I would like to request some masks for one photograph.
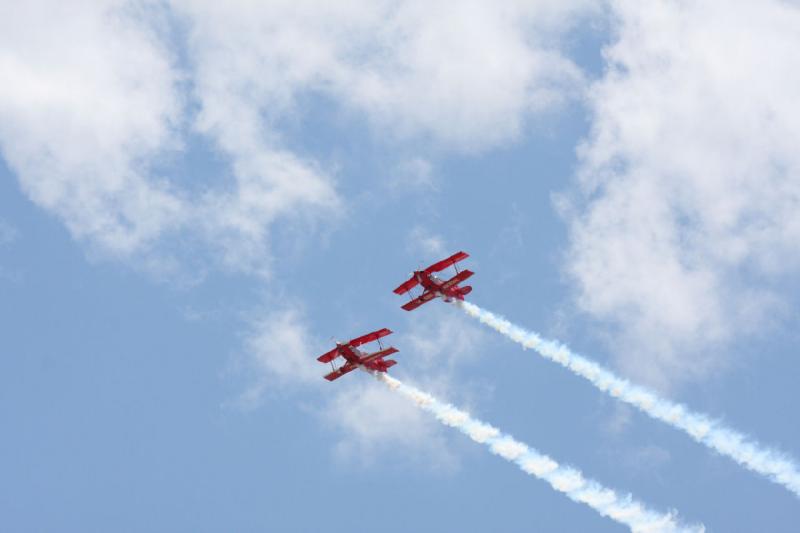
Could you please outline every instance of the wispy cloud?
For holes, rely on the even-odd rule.
[[[296,307],[288,307],[278,310],[272,310],[255,316],[244,339],[244,368],[252,371],[253,381],[240,398],[245,405],[252,406],[260,404],[265,394],[286,388],[307,387],[313,385],[321,385],[320,365],[314,358],[314,354],[321,355],[324,344],[314,340],[301,310]]]
[[[0,75],[16,82],[0,87],[0,149],[26,194],[38,205],[59,217],[75,237],[99,253],[127,260],[136,259],[152,270],[179,269],[183,248],[214,250],[213,254],[183,253],[225,268],[268,276],[271,270],[270,239],[277,223],[288,220],[327,220],[342,207],[334,173],[288,142],[286,125],[304,119],[300,102],[305,95],[320,94],[333,105],[372,125],[386,143],[423,139],[449,150],[482,150],[519,137],[527,120],[577,92],[584,83],[579,69],[558,49],[561,36],[575,24],[575,15],[593,9],[589,1],[507,3],[501,8],[469,2],[452,11],[447,2],[352,2],[325,8],[316,2],[231,3],[223,8],[213,2],[121,3],[110,1],[61,4],[38,0],[11,5],[0,23]],[[160,165],[199,133],[224,159],[225,176],[204,187],[184,187]],[[414,179],[423,184],[429,179],[427,162],[417,160]]]
[[[16,228],[4,220],[0,219],[0,246],[10,244],[17,240],[19,236],[19,232]]]
[[[282,135],[273,126],[297,109],[298,99],[307,94],[322,94],[345,109],[368,118],[382,138],[425,137],[452,149],[481,149],[513,138],[520,133],[526,116],[540,112],[563,100],[564,93],[572,93],[582,78],[578,69],[553,44],[576,20],[570,16],[590,8],[591,2],[512,2],[499,7],[477,2],[461,3],[456,10],[446,2],[372,2],[359,0],[327,7],[311,1],[265,3],[241,9],[234,4],[223,7],[212,2],[174,2],[191,27],[191,48],[197,69],[196,92],[201,103],[200,128],[218,132],[224,145],[252,144],[266,125],[274,139]]]
[[[623,0],[609,3],[616,18],[615,40],[605,51],[609,69],[589,91],[593,130],[580,151],[582,197],[564,212],[571,227],[571,246],[566,268],[575,285],[579,307],[608,326],[618,360],[628,373],[661,385],[704,376],[726,362],[721,346],[768,323],[781,311],[781,296],[772,286],[800,265],[797,243],[800,236],[800,156],[792,139],[800,138],[800,73],[796,52],[800,47],[800,9],[793,3],[771,0],[756,4],[743,1],[664,2],[654,6]]]
[[[402,336],[404,350],[411,353],[416,367],[424,369],[426,374],[433,372],[442,375],[452,376],[459,367],[482,356],[488,340],[486,332],[478,325],[464,316],[451,313],[446,306],[439,305],[434,308],[426,310],[426,314],[409,314],[407,322],[407,329]],[[434,302],[431,306],[439,302]]]
[[[439,260],[440,256],[444,257],[447,252],[447,246],[442,236],[421,226],[417,225],[410,230],[406,238],[406,248],[409,253],[420,255],[420,260],[433,262]]]
[[[413,157],[402,162],[395,167],[394,171],[389,183],[392,190],[400,192],[406,191],[420,193],[424,194],[434,192],[438,190],[437,182],[433,166],[431,162],[421,157]]]
[[[148,245],[167,225],[180,224],[184,216],[185,203],[165,181],[149,175],[142,164],[166,147],[176,147],[175,130],[181,106],[177,92],[178,75],[170,55],[153,30],[115,4],[107,2],[64,4],[34,1],[7,5],[0,23],[0,77],[16,81],[0,86],[0,144],[4,158],[18,177],[23,190],[35,203],[60,217],[76,237],[96,243],[115,255],[124,255]]]
[[[90,245],[93,251],[119,258],[141,260],[139,264],[167,270],[176,264],[176,244],[211,245],[220,264],[234,270],[268,274],[270,228],[277,219],[314,217],[310,213],[328,214],[339,203],[331,178],[312,163],[267,141],[256,124],[246,131],[247,122],[237,122],[237,118],[251,109],[231,114],[212,133],[232,160],[233,181],[222,175],[213,188],[194,192],[156,170],[165,153],[180,151],[187,138],[187,79],[198,75],[178,64],[175,51],[168,46],[168,5],[153,3],[141,9],[115,2],[78,2],[66,7],[57,3],[38,1],[13,4],[0,21],[0,75],[16,82],[0,86],[0,145],[4,157],[18,178],[23,190],[37,205],[56,214],[76,238]],[[234,108],[238,103],[233,98],[227,104]]]
[[[459,467],[459,458],[452,450],[439,426],[412,405],[373,380],[365,380],[363,375],[337,391],[331,391],[331,397],[319,414],[324,423],[336,431],[340,438],[335,451],[339,458],[351,463],[366,465],[391,457],[394,463],[422,463],[428,468],[448,472]]]
[[[261,407],[269,410],[272,401],[299,398],[304,410],[334,432],[337,440],[333,451],[339,459],[359,464],[369,464],[391,453],[396,460],[413,463],[424,462],[427,466],[447,471],[457,467],[458,459],[448,445],[440,428],[415,408],[358,371],[334,383],[326,382],[322,376],[331,369],[315,360],[316,356],[330,349],[332,341],[317,338],[313,333],[307,317],[299,305],[276,309],[266,309],[252,313],[250,324],[244,333],[241,354],[235,360],[237,374],[242,374],[247,385],[235,403],[246,409]],[[452,339],[439,332],[421,346],[418,341],[431,333],[429,328],[421,329],[415,324],[403,341],[393,342],[401,351],[396,357],[406,369],[410,366],[425,368],[436,390],[447,391],[451,383],[452,369],[442,351],[445,346],[452,346]],[[421,357],[414,349],[423,347],[431,350],[435,358]],[[467,356],[468,347],[462,344],[456,355]]]

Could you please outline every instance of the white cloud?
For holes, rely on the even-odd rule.
[[[227,151],[250,152],[261,137],[280,142],[282,133],[277,125],[293,118],[305,97],[318,96],[370,119],[381,137],[427,136],[445,146],[466,149],[487,147],[518,136],[526,117],[563,100],[564,93],[573,93],[582,76],[577,68],[557,50],[558,36],[574,22],[574,14],[588,8],[590,2],[506,2],[502,6],[480,1],[460,2],[456,8],[449,2],[379,2],[355,0],[328,5],[308,0],[261,3],[175,2],[191,26],[191,48],[196,72],[195,89],[202,106],[198,127],[215,135]]]
[[[434,418],[420,409],[406,398],[390,390],[382,383],[361,379],[339,390],[320,415],[343,435],[337,447],[337,452],[342,458],[350,461],[354,460],[368,464],[384,456],[392,456],[395,462],[411,455],[420,456],[421,461],[439,469],[449,470],[457,467],[457,459],[448,448],[445,438],[445,432]]]
[[[341,389],[323,412],[325,417],[345,435],[337,449],[345,458],[360,458],[369,462],[390,452],[423,459],[434,467],[448,470],[458,466],[458,461],[448,444],[446,437],[449,431],[407,399],[387,389],[385,385],[369,380],[361,380]],[[400,363],[392,369],[392,375],[410,372],[415,376],[410,380],[416,386],[442,397],[469,403],[473,397],[487,395],[485,385],[462,381],[458,371],[464,368],[464,363],[477,357],[486,344],[487,335],[470,320],[439,303],[435,309],[429,309],[425,315],[411,315],[404,331],[396,334],[393,343],[401,351],[393,357]]]
[[[447,253],[447,249],[443,237],[421,226],[417,225],[411,229],[406,238],[406,247],[410,254],[420,254],[420,260],[433,262],[445,258]]]
[[[174,2],[78,1],[66,6],[44,0],[8,5],[0,22],[0,74],[11,82],[0,87],[0,150],[26,193],[37,205],[58,215],[76,238],[105,253],[124,258],[145,256],[151,264],[177,265],[175,246],[212,246],[224,266],[268,275],[270,234],[278,220],[295,219],[312,223],[339,211],[341,204],[332,175],[289,140],[308,98],[317,98],[374,125],[376,134],[390,142],[406,138],[429,139],[444,147],[463,150],[484,149],[519,136],[527,119],[574,93],[582,78],[577,68],[558,51],[559,39],[574,23],[575,15],[590,9],[588,0],[508,2],[501,6],[475,1],[458,4],[409,0],[403,3],[354,1],[328,6],[311,1],[254,3]],[[155,170],[189,139],[188,127],[212,140],[231,172],[198,193]],[[430,175],[423,163],[413,178],[424,183]],[[185,44],[185,65],[180,65],[174,43]]]
[[[422,456],[427,463],[437,468],[448,470],[457,467],[457,458],[448,445],[446,437],[450,431],[407,399],[388,389],[382,384],[363,380],[340,391],[323,412],[345,435],[337,449],[345,457],[359,457],[368,461],[386,453]],[[415,385],[448,400],[470,403],[474,396],[487,394],[485,384],[462,381],[458,373],[465,363],[480,355],[486,344],[487,334],[469,319],[440,303],[435,302],[428,305],[438,305],[423,316],[419,314],[410,316],[405,329],[393,343],[401,350],[394,358],[400,363],[391,371],[393,375],[411,373],[414,377],[408,380]]]
[[[613,340],[626,371],[655,383],[700,376],[720,363],[718,347],[738,334],[763,325],[767,310],[774,311],[777,298],[769,287],[781,274],[796,271],[800,254],[796,245],[800,236],[800,155],[795,144],[800,135],[800,107],[796,96],[800,90],[800,8],[777,0],[759,2],[708,0],[690,3],[671,1],[651,5],[627,0],[611,2],[618,20],[617,39],[605,52],[610,69],[592,88],[589,101],[593,114],[593,130],[581,151],[581,178],[587,206],[581,211],[567,211],[573,232],[568,268],[578,287],[580,308],[618,328]]]
[[[325,425],[335,430],[339,437],[335,452],[341,459],[369,464],[381,456],[391,453],[397,458],[417,456],[426,463],[438,468],[450,469],[456,465],[456,460],[446,447],[442,429],[435,421],[407,400],[358,371],[330,384],[322,378],[331,368],[316,361],[316,357],[330,348],[330,343],[322,343],[312,335],[303,315],[298,309],[288,308],[267,312],[253,321],[252,327],[245,340],[246,368],[254,372],[253,382],[239,398],[239,403],[248,409],[260,405],[264,398],[299,391],[305,394],[315,389],[323,393],[324,400],[308,407]],[[339,358],[335,364],[339,365],[344,362]]]
[[[408,331],[403,336],[405,351],[413,354],[415,361],[428,371],[434,369],[441,375],[450,378],[458,366],[479,356],[487,341],[487,332],[463,313],[457,313],[437,300],[425,305],[438,307],[433,309],[428,309],[425,314],[415,314],[410,316],[408,322]]]
[[[204,195],[199,223],[207,237],[214,243],[219,243],[223,264],[235,270],[252,271],[266,276],[269,272],[269,229],[277,219],[292,219],[310,222],[325,217],[330,222],[336,214],[335,208],[340,205],[340,200],[329,177],[317,169],[313,162],[308,162],[287,151],[257,143],[249,149],[240,148],[229,152],[234,162],[235,186],[233,191],[211,191]],[[235,128],[235,124],[229,123],[229,127]]]
[[[315,340],[311,334],[301,311],[295,308],[286,308],[267,312],[257,317],[252,323],[245,340],[246,366],[253,369],[255,374],[255,381],[244,393],[241,398],[245,405],[252,406],[261,402],[263,396],[269,392],[281,389],[304,387],[321,384],[325,368],[315,358],[325,352],[324,344]]]
[[[4,80],[15,80],[0,87],[0,148],[26,194],[41,207],[58,215],[75,237],[99,251],[123,258],[144,257],[146,265],[173,265],[175,250],[164,239],[180,235],[180,243],[213,244],[223,265],[236,270],[267,273],[269,264],[269,227],[278,219],[314,220],[339,204],[329,176],[298,156],[264,140],[257,126],[257,114],[240,121],[250,110],[231,97],[220,111],[227,114],[218,131],[202,130],[220,139],[221,147],[231,156],[234,184],[224,176],[203,192],[192,194],[155,170],[168,152],[180,151],[186,138],[186,82],[196,73],[181,71],[166,41],[172,31],[165,5],[153,2],[108,2],[22,2],[7,6],[0,22],[0,74]]]
[[[240,405],[250,408],[263,404],[265,399],[303,393],[307,409],[340,435],[336,450],[342,459],[370,462],[386,454],[402,454],[407,459],[415,457],[437,468],[450,469],[456,466],[457,460],[449,449],[445,436],[448,430],[442,427],[431,417],[406,399],[358,371],[329,384],[323,377],[331,368],[316,361],[316,357],[332,347],[331,342],[324,342],[313,335],[304,315],[298,308],[265,311],[253,320],[244,340],[244,364],[240,367],[251,374],[251,384],[239,398]],[[442,309],[426,319],[411,318],[407,333],[393,336],[392,344],[401,350],[394,358],[398,360],[400,373],[422,369],[426,379],[413,379],[414,383],[443,396],[469,397],[476,388],[470,384],[456,383],[456,372],[464,361],[478,355],[487,337],[475,324],[449,309]],[[314,391],[321,393],[323,400],[317,395],[308,395]],[[335,364],[343,364],[341,358]]]
[[[414,157],[402,162],[397,166],[389,182],[390,189],[394,191],[406,192],[429,193],[438,191],[438,185],[434,173],[433,165],[427,160],[419,157]]]
[[[175,90],[177,77],[168,54],[152,29],[117,2],[73,2],[69,4],[31,1],[7,4],[0,19],[0,78],[7,81],[0,85],[0,147],[6,161],[18,176],[23,190],[34,202],[58,215],[77,238],[97,242],[112,253],[126,255],[157,238],[165,225],[180,223],[185,205],[166,182],[147,176],[145,161],[167,146],[175,147],[174,129],[181,105]]]

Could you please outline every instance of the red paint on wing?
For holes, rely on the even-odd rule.
[[[447,268],[462,260],[463,260],[470,256],[465,252],[460,251],[445,259],[434,264],[425,269],[425,272],[428,273],[438,272]]]
[[[393,332],[387,328],[382,328],[382,329],[372,332],[356,338],[349,341],[348,344],[352,346],[359,346],[366,343],[374,341],[378,339],[387,336]]]

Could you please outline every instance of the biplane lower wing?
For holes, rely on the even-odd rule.
[[[425,271],[427,273],[439,272],[449,267],[454,265],[456,263],[465,259],[470,256],[466,252],[460,251],[455,254],[426,268]]]
[[[459,273],[449,280],[443,283],[442,289],[446,290],[458,284],[472,276],[475,273],[469,270],[464,270]]]
[[[338,369],[324,376],[325,379],[329,381],[333,381],[350,372],[359,367],[354,364],[347,363]]]
[[[409,311],[413,310],[417,308],[423,304],[435,298],[436,294],[431,291],[426,291],[425,293],[401,306],[403,310]]]

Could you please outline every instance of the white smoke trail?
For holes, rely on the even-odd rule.
[[[685,406],[662,398],[648,389],[633,384],[594,362],[572,352],[563,344],[545,339],[469,302],[456,302],[467,313],[524,347],[533,349],[546,358],[556,362],[589,381],[599,389],[637,408],[647,414],[687,433],[695,440],[716,451],[731,458],[743,466],[768,478],[800,497],[800,472],[792,460],[779,452],[766,448],[744,435],[728,428],[720,423],[701,414],[693,413]]]
[[[633,532],[705,532],[704,526],[684,526],[676,522],[675,512],[664,514],[649,510],[629,496],[620,496],[614,491],[603,487],[595,481],[585,479],[579,470],[569,467],[563,467],[553,460],[485,423],[474,419],[467,413],[436,399],[432,396],[382,373],[375,373],[375,377],[383,382],[391,389],[399,392],[408,397],[421,408],[435,415],[437,419],[447,425],[458,429],[476,442],[487,445],[491,452],[517,464],[523,471],[546,481],[556,490],[565,494],[572,500],[586,504],[601,514],[629,527]]]

